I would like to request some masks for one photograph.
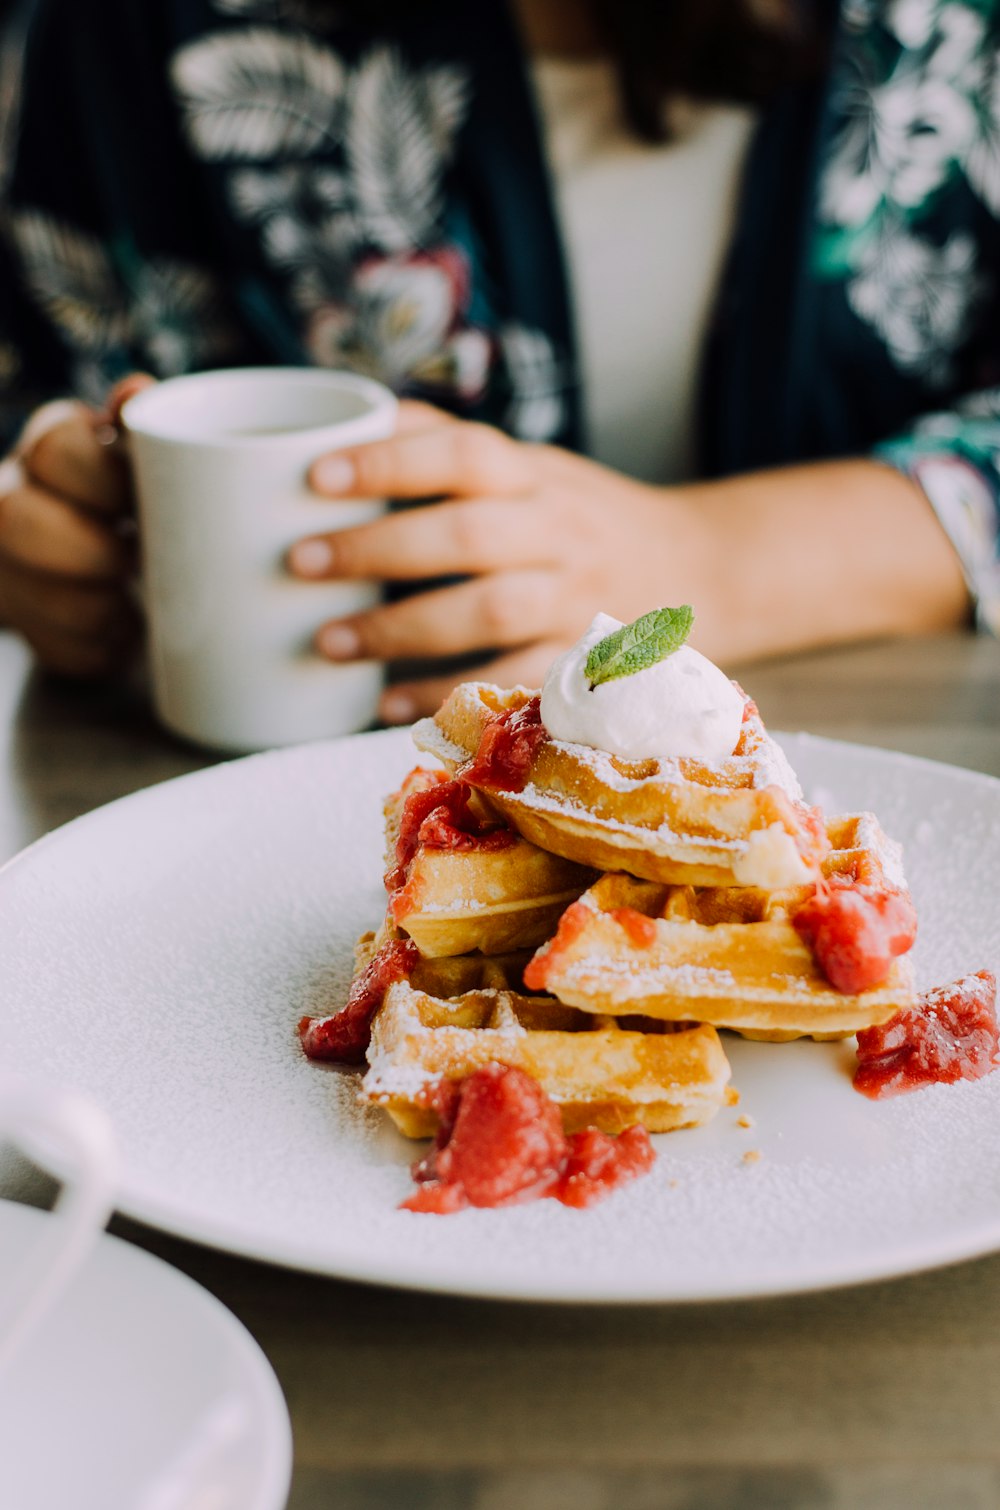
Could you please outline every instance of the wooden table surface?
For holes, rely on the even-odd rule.
[[[218,1295],[261,1342],[286,1392],[296,1444],[291,1510],[712,1510],[990,1510],[1000,1505],[1000,1255],[892,1282],[815,1295],[705,1307],[559,1308],[427,1297],[308,1277],[206,1250],[116,1218],[112,1230],[169,1260]],[[740,669],[771,727],[798,729],[899,749],[1000,775],[1000,643],[955,636],[822,653]],[[206,765],[208,759],[158,731],[138,690],[97,691],[47,682],[33,675],[20,644],[0,633],[0,860],[51,828],[107,800]],[[42,1201],[47,1184],[26,1168],[9,1177],[4,1193]]]

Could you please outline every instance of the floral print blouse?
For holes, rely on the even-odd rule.
[[[523,438],[583,446],[575,348],[565,269],[531,88],[505,0],[442,0],[406,8],[391,34],[346,21],[333,0],[19,0],[0,55],[0,444],[40,400],[70,391],[99,404],[112,381],[137,367],[164,375],[213,366],[279,363],[351,367],[471,417],[487,418]],[[737,227],[706,346],[701,398],[701,469],[712,476],[805,459],[870,454],[919,481],[960,555],[982,627],[1000,630],[1000,0],[812,0],[830,13],[833,44],[824,78],[783,91],[763,113],[747,163]]]

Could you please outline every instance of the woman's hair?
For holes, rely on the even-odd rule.
[[[643,139],[662,142],[671,135],[668,103],[677,96],[754,104],[766,101],[783,84],[812,77],[821,65],[824,53],[819,0],[582,0],[617,65],[623,110],[630,126]],[[434,0],[342,0],[334,7],[346,18],[388,28],[404,14],[410,21],[419,16],[421,3],[433,11]]]
[[[784,84],[809,78],[819,69],[823,56],[823,37],[815,14],[817,7],[806,0],[587,0],[617,64],[623,108],[630,125],[640,137],[654,142],[670,136],[669,114],[665,107],[676,96],[755,104],[764,102]]]

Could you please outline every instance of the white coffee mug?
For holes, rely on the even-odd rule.
[[[119,1159],[109,1119],[98,1105],[79,1092],[0,1074],[0,1144],[12,1143],[33,1157],[41,1150],[45,1164],[58,1169],[64,1180],[52,1217],[45,1221],[42,1240],[23,1256],[21,1267],[0,1297],[0,1373],[58,1298],[90,1252],[110,1216],[118,1175]]]
[[[325,452],[382,438],[395,429],[397,401],[384,386],[356,374],[297,368],[261,368],[194,374],[150,386],[124,404],[122,419],[135,469],[154,696],[161,721],[177,733],[213,748],[242,752],[359,731],[373,722],[382,685],[382,666],[374,661],[335,665],[316,653],[312,638],[322,622],[365,609],[379,599],[377,583],[304,582],[289,575],[284,557],[295,540],[370,520],[385,508],[384,501],[322,499],[307,487],[308,466]]]

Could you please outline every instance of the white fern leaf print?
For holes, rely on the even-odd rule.
[[[977,129],[965,156],[963,164],[969,185],[994,217],[1000,217],[1000,58],[993,54],[988,72],[974,102]]]
[[[954,230],[940,247],[922,237],[910,234],[901,220],[893,219],[884,222],[879,235],[868,244],[859,260],[859,271],[845,288],[850,309],[877,331],[898,371],[920,370],[927,382],[942,387],[952,378],[951,357],[970,333],[973,318],[983,292],[983,281],[977,270],[976,245],[969,234]]]
[[[533,442],[545,442],[558,434],[566,419],[565,380],[563,367],[547,334],[541,330],[510,322],[500,330],[500,339],[512,391],[505,422],[506,427],[520,439]]]
[[[37,211],[22,211],[9,216],[10,228],[29,290],[66,340],[75,348],[96,353],[122,343],[128,336],[129,317],[125,293],[101,244],[93,237]]]
[[[467,74],[456,68],[444,66],[427,71],[423,76],[429,123],[432,133],[443,156],[450,157],[455,137],[465,117],[468,107],[470,90]]]
[[[195,150],[208,160],[233,159],[252,160],[282,155],[306,156],[339,140],[344,86],[344,69],[335,52],[304,35],[292,35],[262,27],[218,33],[184,47],[173,57],[170,74],[182,106],[188,135]]]
[[[359,222],[367,238],[379,249],[391,253],[415,249],[428,241],[442,208],[442,178],[467,101],[467,89],[463,76],[453,69],[441,68],[410,72],[394,49],[376,48],[363,59],[351,79],[345,136],[345,148]]]
[[[242,219],[253,220],[285,211],[297,192],[298,170],[294,165],[279,168],[260,170],[252,168],[234,170],[227,176],[228,193],[234,209]]]
[[[279,214],[286,214],[305,218],[340,208],[346,203],[347,191],[343,175],[330,167],[292,164],[272,169],[236,169],[228,176],[228,193],[235,210],[243,219],[256,220]]]
[[[216,279],[204,269],[187,263],[165,258],[156,258],[143,266],[133,294],[133,341],[143,353],[147,364],[156,375],[163,377],[173,376],[212,360],[221,360],[234,350],[235,334],[223,311],[221,291]]]
[[[309,260],[311,249],[311,240],[306,229],[299,220],[292,216],[279,213],[268,218],[261,232],[261,241],[268,259],[278,267],[295,267]]]
[[[318,30],[329,28],[336,9],[325,0],[214,0],[214,9],[225,15],[270,21],[285,21]]]

